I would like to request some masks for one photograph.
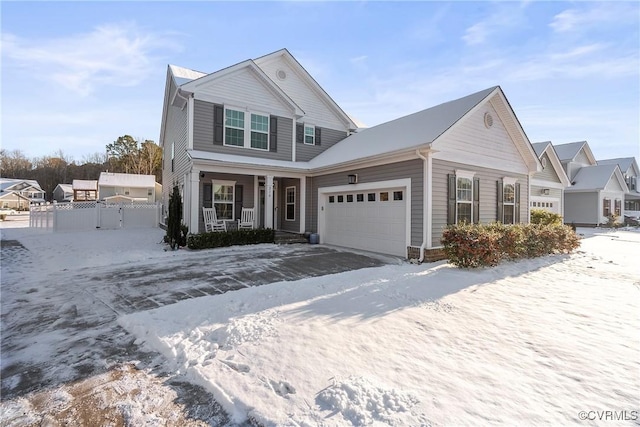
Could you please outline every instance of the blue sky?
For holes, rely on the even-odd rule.
[[[167,64],[174,64],[208,73],[286,47],[345,111],[371,126],[500,84],[531,142],[552,140],[555,144],[587,140],[597,158],[636,156],[640,161],[640,2],[159,2],[5,2],[1,2],[2,60],[2,149],[20,149],[29,157],[52,155],[59,151],[79,162],[125,134],[158,142]]]

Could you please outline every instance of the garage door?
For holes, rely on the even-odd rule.
[[[540,209],[545,210],[552,213],[560,213],[560,200],[556,198],[544,197],[531,197],[531,209]]]
[[[384,189],[348,192],[329,193],[325,195],[326,216],[323,243],[406,257],[406,200],[407,196],[405,188]]]

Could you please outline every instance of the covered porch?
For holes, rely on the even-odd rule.
[[[205,231],[202,207],[215,209],[217,218],[226,222],[229,229],[235,228],[243,208],[254,209],[254,228],[267,228],[301,234],[307,231],[307,213],[305,208],[307,197],[307,177],[301,174],[255,170],[249,172],[236,169],[229,170],[218,167],[202,167],[194,170],[186,176],[184,190],[189,196],[184,198],[184,220],[192,233],[201,233]]]

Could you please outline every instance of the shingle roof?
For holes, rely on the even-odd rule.
[[[41,191],[43,191],[42,190],[39,184],[36,180],[21,179],[1,178],[0,179],[0,191],[3,191],[8,188],[16,184],[24,182],[25,183],[32,186]]]
[[[117,186],[139,188],[153,188],[155,185],[155,175],[142,175],[118,173],[101,172],[98,182],[99,186]]]
[[[355,133],[331,147],[310,161],[309,166],[313,168],[335,165],[350,161],[421,146],[433,142],[474,107],[496,90],[499,86],[495,86],[458,99],[435,106]]]
[[[578,141],[580,142],[566,143],[567,144],[553,145],[559,158],[562,161],[572,160],[578,153],[586,143],[586,141]]]
[[[589,190],[604,189],[608,183],[615,171],[617,164],[613,164],[611,165],[602,165],[586,166],[580,169],[573,180],[574,184],[566,191],[577,190]]]
[[[532,143],[532,145],[537,156],[540,157],[551,143],[550,141],[545,141],[547,142],[542,142]]]
[[[634,157],[629,157],[625,158],[621,158],[609,159],[599,160],[597,161],[598,165],[613,165],[617,164],[623,172],[628,170],[634,161]]]

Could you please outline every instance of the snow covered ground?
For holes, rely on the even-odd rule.
[[[129,239],[123,247],[121,231],[101,231],[99,240],[85,237],[97,234],[45,233],[2,222],[2,331],[16,321],[12,309],[58,304],[64,316],[40,331],[3,334],[3,340],[15,341],[15,352],[2,354],[2,367],[16,359],[21,362],[64,354],[70,363],[40,374],[59,377],[58,387],[51,386],[44,396],[36,394],[1,402],[0,425],[39,425],[47,420],[40,414],[68,404],[80,386],[65,384],[76,363],[81,363],[114,327],[85,331],[72,347],[51,351],[75,338],[68,334],[78,316],[88,315],[114,319],[136,339],[130,346],[141,350],[130,359],[147,352],[161,353],[151,361],[135,365],[142,371],[112,366],[113,386],[108,390],[93,386],[90,405],[126,412],[125,420],[132,425],[156,425],[162,418],[170,425],[187,425],[174,401],[180,399],[156,373],[168,373],[185,388],[184,381],[209,391],[237,424],[252,419],[266,425],[598,425],[617,416],[616,425],[638,425],[640,401],[640,232],[579,229],[586,236],[576,254],[545,257],[476,271],[460,270],[443,262],[423,265],[400,264],[240,289],[220,295],[193,298],[143,312],[109,298],[107,286],[134,286],[138,297],[161,289],[159,275],[132,276],[134,266],[146,271],[175,269],[181,257],[196,265],[203,256],[198,252],[165,252],[160,243],[162,230],[127,231]],[[52,295],[66,279],[68,298],[82,289],[87,306],[64,306],[65,293]],[[247,250],[231,248],[217,252],[227,269],[241,268],[232,259]],[[197,286],[198,276],[173,284],[182,292]],[[4,247],[5,241],[19,241],[22,247]],[[104,373],[89,379],[102,385]],[[212,414],[208,423],[227,418]],[[104,363],[104,354],[92,361]]]
[[[640,285],[640,234],[628,231],[605,232],[581,230],[593,234],[583,240],[581,250],[570,256],[554,256],[503,265],[492,269],[465,272],[443,262],[435,264],[388,266],[290,282],[284,282],[180,302],[166,307],[121,317],[118,322],[138,337],[138,342],[163,354],[171,368],[210,391],[237,422],[251,418],[265,425],[482,425],[489,424],[530,425],[556,425],[598,423],[615,414],[628,424],[637,424],[640,406]]]

